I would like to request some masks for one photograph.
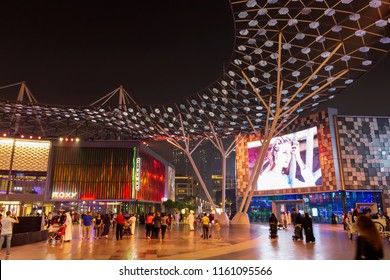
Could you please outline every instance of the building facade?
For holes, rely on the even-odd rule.
[[[378,212],[382,214],[390,212],[389,190],[390,186],[390,117],[339,116],[336,109],[328,109],[310,115],[300,119],[290,126],[282,137],[288,138],[292,135],[300,142],[301,156],[311,171],[316,180],[306,185],[289,185],[288,187],[269,184],[274,187],[268,189],[257,186],[250,208],[249,214],[251,221],[266,221],[272,211],[278,214],[285,211],[291,211],[293,206],[302,212],[309,212],[313,217],[314,222],[330,223],[332,212],[340,217],[356,207],[369,208],[374,212]],[[244,186],[248,186],[251,167],[256,149],[250,146],[257,140],[254,135],[237,145],[236,153],[237,175],[237,194],[241,198],[245,191]],[[303,179],[303,172],[299,167],[295,167],[295,179]],[[310,134],[307,130],[316,132]]]

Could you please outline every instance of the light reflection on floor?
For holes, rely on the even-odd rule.
[[[115,232],[111,229],[108,241],[104,239],[80,240],[81,230],[79,225],[73,226],[73,241],[64,243],[50,244],[45,241],[32,244],[12,247],[11,254],[7,259],[14,260],[147,260],[160,260],[173,259],[182,260],[195,259],[234,260],[254,260],[258,259],[269,260],[349,260],[354,258],[356,237],[351,241],[347,238],[347,234],[343,230],[341,225],[314,225],[315,244],[307,244],[303,241],[292,241],[293,230],[278,230],[278,239],[274,240],[269,239],[269,232],[268,225],[260,223],[261,224],[253,224],[249,227],[232,226],[221,229],[223,240],[212,239],[206,240],[201,239],[199,229],[190,232],[188,225],[181,224],[174,226],[172,230],[168,231],[164,240],[156,240],[146,239],[144,225],[137,225],[135,236],[124,236],[123,240],[115,241]],[[385,259],[390,260],[390,241],[384,238]],[[1,259],[5,259],[5,251],[4,248],[1,252]]]

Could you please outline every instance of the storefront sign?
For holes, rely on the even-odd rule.
[[[52,195],[52,199],[73,199],[77,197],[77,192],[53,192]]]
[[[140,183],[141,167],[141,158],[137,157],[136,162],[136,183],[135,185],[137,192],[140,188]]]

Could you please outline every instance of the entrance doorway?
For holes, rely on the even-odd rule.
[[[278,220],[281,220],[281,214],[284,212],[288,212],[292,213],[292,209],[295,208],[297,212],[301,214],[302,216],[304,213],[304,201],[302,200],[278,200],[272,202],[272,211],[276,216]]]
[[[363,213],[363,210],[366,209],[370,209],[372,214],[377,213],[378,213],[378,207],[377,203],[356,203],[356,207],[360,209],[360,213]]]

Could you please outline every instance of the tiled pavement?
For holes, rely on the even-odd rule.
[[[341,225],[314,225],[315,244],[307,244],[303,241],[292,241],[292,228],[278,231],[279,238],[275,240],[269,239],[269,228],[267,224],[252,224],[248,227],[237,226],[221,227],[222,240],[211,239],[207,240],[200,239],[200,230],[190,231],[188,225],[182,224],[174,226],[166,235],[164,240],[146,239],[144,226],[137,225],[135,235],[131,236],[124,236],[123,240],[115,241],[115,231],[110,231],[109,239],[98,239],[84,240],[80,239],[81,228],[78,224],[73,226],[73,241],[53,245],[45,241],[32,244],[12,247],[11,254],[7,259],[14,260],[154,260],[246,260],[349,260],[354,259],[356,237],[351,241],[347,238],[347,234],[343,230]],[[390,260],[390,243],[388,239],[383,238],[385,253],[385,259]],[[1,250],[1,259],[5,259],[5,249]]]

